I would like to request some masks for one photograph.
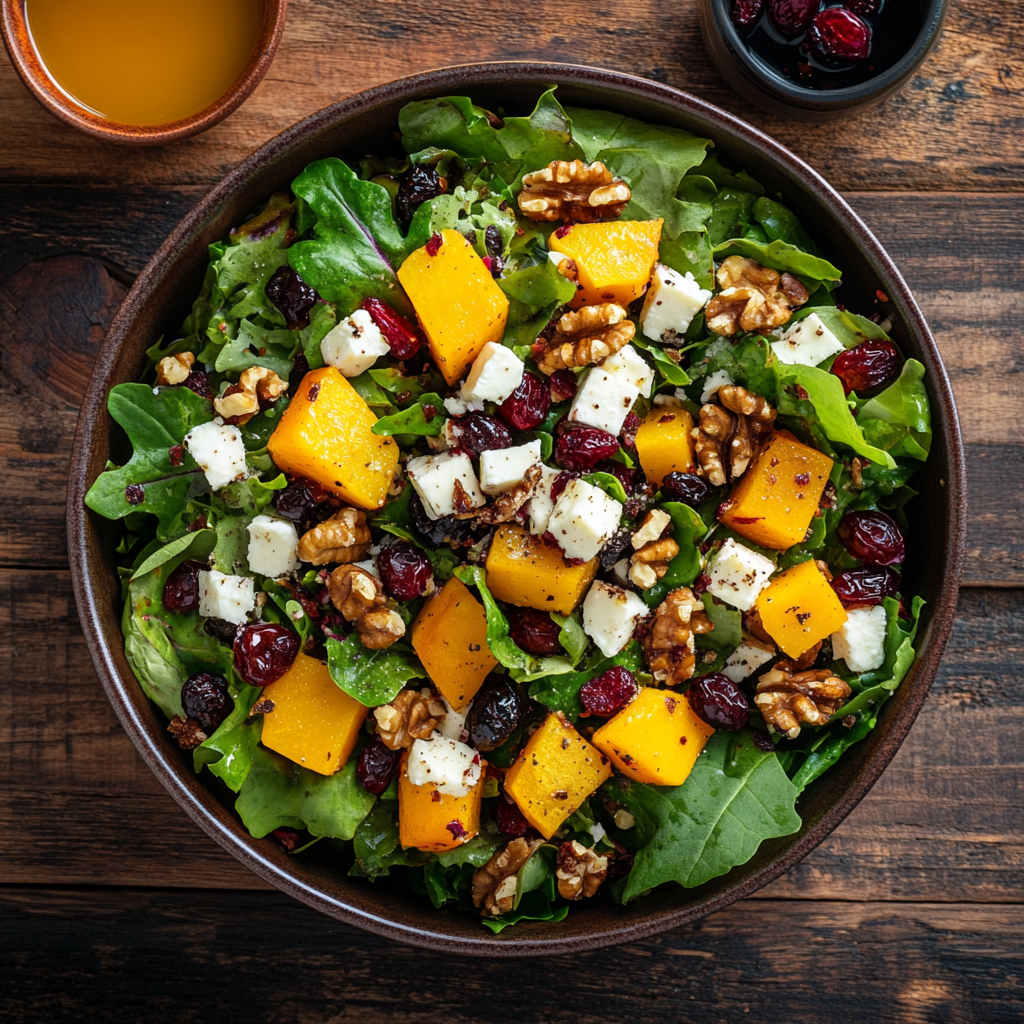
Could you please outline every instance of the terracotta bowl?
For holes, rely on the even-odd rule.
[[[69,547],[78,609],[98,674],[121,721],[143,758],[171,794],[212,838],[267,881],[325,914],[395,939],[451,952],[499,956],[553,954],[636,939],[702,918],[761,888],[807,855],[852,811],[896,753],[929,690],[954,619],[965,534],[965,477],[962,446],[951,389],[930,332],[904,280],[874,237],[835,191],[806,165],[764,134],[705,102],[655,82],[588,67],[519,62],[472,65],[429,72],[361,93],[323,110],[271,140],[224,179],[188,215],[142,271],[111,326],[81,412],[69,478]],[[413,99],[465,93],[489,109],[527,114],[545,85],[557,82],[562,103],[614,110],[650,121],[675,125],[712,139],[725,159],[755,174],[772,194],[780,192],[845,275],[841,298],[853,309],[871,309],[878,288],[888,295],[894,335],[905,352],[925,363],[935,422],[932,456],[915,481],[907,590],[927,598],[915,665],[882,711],[877,729],[803,795],[799,808],[805,823],[798,834],[764,843],[751,862],[699,888],[686,890],[671,884],[625,908],[599,902],[574,908],[564,922],[520,924],[495,937],[468,913],[433,909],[425,899],[403,897],[346,876],[324,858],[288,856],[272,839],[252,840],[233,811],[231,795],[209,774],[198,775],[167,733],[162,716],[144,696],[123,654],[115,546],[119,527],[84,510],[84,493],[110,457],[124,459],[123,441],[104,408],[111,386],[138,379],[148,346],[181,324],[204,277],[208,244],[221,238],[274,191],[285,187],[308,162],[333,154],[349,158],[396,151],[395,130],[399,107]]]
[[[264,13],[254,52],[234,84],[217,101],[188,118],[159,125],[128,125],[103,118],[82,107],[64,93],[50,77],[40,60],[33,45],[26,20],[24,0],[0,0],[0,28],[12,63],[29,89],[40,103],[61,120],[87,134],[112,142],[131,145],[156,145],[188,137],[203,132],[228,116],[253,92],[271,65],[283,31],[288,0],[264,0]]]

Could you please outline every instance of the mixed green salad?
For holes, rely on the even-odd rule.
[[[107,405],[131,447],[91,485],[87,506],[125,526],[120,544],[125,652],[146,694],[167,717],[171,736],[230,791],[245,827],[300,856],[328,858],[347,874],[473,912],[494,932],[522,920],[561,920],[579,899],[634,900],[669,882],[696,887],[751,859],[761,842],[800,829],[799,795],[875,727],[880,709],[910,669],[921,601],[901,588],[911,477],[928,455],[932,432],[922,364],[901,354],[887,332],[885,298],[857,313],[837,301],[842,275],[788,207],[758,184],[756,167],[728,169],[707,139],[603,111],[562,107],[551,88],[528,117],[493,114],[463,96],[412,102],[399,113],[401,154],[318,160],[210,250],[205,282],[179,335],[154,345],[140,382],[113,387]]]

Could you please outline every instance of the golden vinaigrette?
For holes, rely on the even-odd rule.
[[[38,56],[57,85],[78,104],[110,121],[138,125],[158,125],[184,119],[201,111],[222,96],[238,78],[255,49],[263,14],[263,0],[25,0],[26,18]]]

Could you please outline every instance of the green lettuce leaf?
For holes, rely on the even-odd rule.
[[[793,245],[780,240],[761,242],[747,238],[731,238],[714,246],[715,259],[721,260],[733,255],[743,256],[781,272],[789,272],[801,278],[805,284],[819,282],[834,286],[841,282],[841,272],[825,259],[807,253]]]
[[[666,574],[654,586],[643,592],[643,598],[649,607],[656,607],[670,590],[691,585],[700,573],[700,558],[698,545],[707,532],[707,527],[699,515],[687,505],[677,502],[665,502],[660,507],[672,517],[672,536],[679,547],[679,552],[669,563]]]
[[[895,457],[907,456],[924,462],[930,450],[932,435],[929,398],[923,383],[925,368],[918,360],[908,359],[904,364],[900,377],[880,394],[860,405],[858,422],[867,440]]]
[[[804,251],[814,256],[823,257],[822,252],[790,209],[777,201],[762,196],[755,203],[752,213],[771,241],[781,241]]]
[[[388,875],[393,866],[420,866],[429,859],[430,854],[414,849],[403,849],[400,844],[397,801],[381,799],[376,804],[356,829],[353,838],[353,848],[359,875],[371,880]]]
[[[419,399],[402,411],[381,418],[372,426],[372,432],[379,435],[390,436],[397,434],[428,436],[439,436],[447,419],[442,398],[436,393],[422,394]],[[434,411],[428,417],[426,406],[431,406]]]
[[[615,657],[607,658],[596,648],[592,648],[577,669],[557,674],[542,675],[531,682],[529,693],[531,699],[554,711],[563,713],[568,720],[575,721],[584,711],[579,700],[579,691],[585,683],[613,666],[622,666],[635,674],[647,671],[639,642],[631,641]]]
[[[194,766],[197,774],[205,764],[213,774],[222,779],[233,792],[237,793],[248,776],[262,731],[262,715],[250,716],[250,710],[262,692],[261,688],[250,686],[233,679],[229,686],[235,707],[213,734],[193,750]]]
[[[405,644],[399,643],[382,650],[373,650],[363,646],[356,635],[351,635],[342,640],[327,638],[328,667],[332,678],[339,687],[368,708],[390,703],[409,680],[426,677],[426,673],[412,652]]]

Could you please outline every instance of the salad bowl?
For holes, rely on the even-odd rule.
[[[78,610],[97,671],[115,710],[145,762],[189,815],[233,856],[286,893],[335,918],[397,940],[458,953],[504,956],[554,954],[636,939],[691,922],[756,891],[802,859],[849,814],[891,760],[911,726],[934,677],[954,619],[966,525],[963,453],[953,398],[937,349],[914,299],[889,257],[851,209],[815,172],[758,130],[695,98],[659,84],[605,70],[565,65],[515,62],[460,66],[422,74],[365,92],[320,111],[267,143],[218,184],[181,223],[139,276],[111,326],[81,412],[69,476],[69,544]],[[694,889],[662,888],[652,897],[623,907],[603,902],[580,908],[563,921],[528,923],[493,936],[470,917],[343,876],[316,848],[296,859],[270,841],[250,838],[216,779],[194,773],[190,756],[176,745],[137,682],[124,653],[117,568],[118,527],[85,510],[85,493],[109,461],[122,460],[124,444],[104,405],[111,387],[138,379],[151,345],[182,321],[202,283],[208,247],[315,159],[336,155],[356,160],[366,152],[392,152],[398,110],[410,101],[461,93],[492,110],[527,112],[550,85],[557,85],[560,99],[575,106],[609,110],[709,137],[722,158],[757,175],[771,195],[779,192],[845,271],[840,301],[862,310],[878,302],[902,351],[923,363],[935,425],[930,458],[914,481],[920,495],[910,510],[916,539],[905,568],[910,591],[925,598],[915,663],[880,713],[878,727],[803,793],[800,804],[802,827],[792,835],[764,842],[750,862]]]

